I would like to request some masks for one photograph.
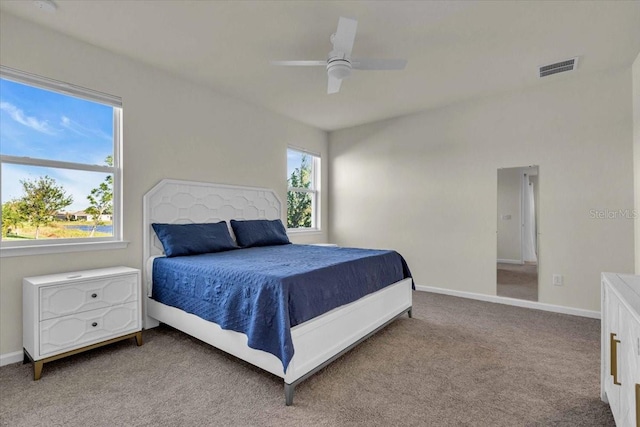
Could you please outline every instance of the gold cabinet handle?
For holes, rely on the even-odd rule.
[[[640,427],[640,384],[636,384],[635,387],[635,391],[636,411],[636,427]]]
[[[618,382],[617,373],[617,345],[621,341],[616,339],[616,333],[610,333],[610,372],[613,377],[613,384],[618,385],[622,384]]]

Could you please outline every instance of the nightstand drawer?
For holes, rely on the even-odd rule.
[[[39,327],[40,339],[40,355],[44,357],[52,353],[58,353],[77,348],[135,331],[140,330],[138,305],[135,301],[126,304],[78,313],[41,322]]]
[[[42,321],[81,312],[137,301],[138,297],[138,278],[136,274],[125,275],[103,278],[98,278],[59,285],[40,288],[40,320]]]

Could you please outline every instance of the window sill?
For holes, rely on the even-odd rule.
[[[315,228],[295,228],[293,229],[287,229],[287,234],[310,234],[308,235],[315,234],[322,234],[322,230]]]
[[[101,242],[92,242],[74,243],[56,244],[29,246],[22,246],[4,247],[0,248],[0,258],[10,257],[36,255],[90,251],[99,250],[125,249],[128,245],[130,241],[103,241]]]

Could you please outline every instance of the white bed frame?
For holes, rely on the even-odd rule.
[[[281,219],[281,203],[274,191],[264,188],[246,187],[164,179],[145,194],[143,201],[143,216],[144,264],[143,282],[147,289],[145,301],[144,329],[156,327],[160,321],[284,379],[286,405],[292,405],[295,386],[406,312],[411,317],[412,300],[411,279],[405,279],[349,304],[337,308],[291,329],[294,355],[285,373],[281,361],[272,354],[248,347],[246,334],[223,329],[217,324],[151,299],[151,266],[154,258],[163,255],[162,246],[151,227],[151,223],[194,223],[226,221],[233,219]]]

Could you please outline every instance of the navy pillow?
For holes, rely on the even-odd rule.
[[[164,248],[165,255],[169,257],[226,251],[238,248],[231,237],[226,222],[222,221],[217,223],[187,224],[164,224],[154,223],[152,226]]]
[[[251,247],[290,244],[285,228],[281,220],[251,220],[243,221],[231,220],[230,222],[238,243],[242,247]]]

